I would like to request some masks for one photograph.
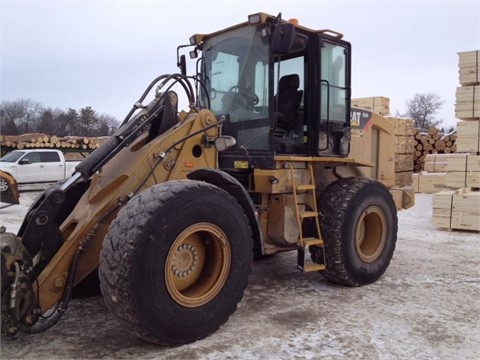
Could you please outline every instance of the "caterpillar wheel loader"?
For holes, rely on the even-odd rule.
[[[110,139],[80,163],[71,177],[54,185],[38,197],[29,210],[17,234],[1,231],[1,334],[11,335],[20,332],[35,333],[53,326],[67,309],[73,287],[97,268],[101,290],[107,307],[132,333],[149,342],[166,345],[184,344],[203,338],[216,331],[235,310],[244,293],[254,258],[290,250],[297,251],[296,267],[302,272],[321,272],[331,283],[359,286],[376,282],[389,266],[397,239],[397,210],[411,206],[414,202],[412,191],[394,187],[394,127],[378,114],[350,108],[351,78],[351,46],[340,33],[329,30],[313,30],[277,16],[259,13],[249,16],[247,21],[213,33],[192,35],[189,45],[180,45],[177,50],[179,73],[159,76],[148,87]],[[186,46],[195,74],[187,76]],[[189,104],[186,110],[178,110],[181,99]],[[350,116],[356,118],[353,129]]]

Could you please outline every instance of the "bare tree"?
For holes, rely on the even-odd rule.
[[[444,102],[438,94],[432,93],[426,94],[415,94],[414,99],[407,100],[406,104],[407,108],[406,116],[414,120],[416,128],[427,129],[433,126],[438,126],[443,120],[437,120],[435,116],[441,108]]]
[[[118,128],[118,121],[111,116],[103,114],[99,114],[89,106],[83,108],[78,111],[71,108],[65,111],[58,109],[46,108],[38,102],[28,99],[20,99],[13,101],[2,101],[0,104],[0,133],[8,135],[17,135],[32,132],[40,132],[60,136],[74,135],[81,136],[99,136],[110,135]]]

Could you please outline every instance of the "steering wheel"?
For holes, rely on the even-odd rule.
[[[229,92],[238,94],[239,95],[245,98],[247,105],[252,106],[257,105],[259,102],[259,98],[255,93],[255,92],[248,88],[235,85],[236,86],[232,86],[229,90]]]

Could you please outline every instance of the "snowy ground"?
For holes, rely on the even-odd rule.
[[[219,331],[205,339],[192,344],[174,348],[153,346],[144,342],[131,335],[107,312],[99,295],[87,298],[74,299],[59,324],[44,333],[33,335],[21,334],[15,338],[2,338],[0,358],[5,359],[261,359],[474,359],[480,358],[480,234],[471,232],[452,232],[435,229],[430,225],[432,195],[417,194],[417,203],[414,208],[399,213],[399,233],[396,252],[389,268],[384,276],[375,284],[359,288],[349,288],[330,285],[318,273],[302,274],[295,269],[296,253],[286,253],[255,262],[248,289],[238,309]],[[21,204],[0,210],[0,225],[5,225],[8,231],[16,231],[35,193],[21,193]]]

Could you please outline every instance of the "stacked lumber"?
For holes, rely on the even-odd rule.
[[[425,164],[427,155],[432,154],[448,154],[458,152],[457,141],[457,134],[453,133],[445,134],[440,133],[438,129],[434,127],[432,127],[425,132],[417,131],[414,137],[416,142],[414,146],[415,152],[414,167],[414,171],[418,172],[419,171],[425,170]]]
[[[459,57],[459,76],[461,87],[457,87],[455,109],[457,118],[461,120],[457,124],[458,146],[458,151],[475,154],[480,154],[480,95],[479,50],[458,53]]]
[[[19,150],[32,148],[54,148],[60,150],[78,149],[80,151],[91,151],[97,148],[109,138],[107,137],[85,137],[71,136],[63,137],[51,136],[44,134],[22,134],[24,135],[12,136],[4,135],[0,136],[0,145],[3,149],[1,150],[9,151],[19,149]]]
[[[464,171],[465,167],[463,169],[459,169],[458,165],[454,165],[452,164],[462,163],[466,161],[467,154],[463,153],[451,153],[447,154],[428,154],[425,158],[424,170],[431,173],[437,172],[458,171]]]
[[[475,155],[464,153],[466,154],[456,154],[456,156],[451,156],[447,158],[447,166],[448,170],[445,183],[447,187],[452,189],[467,188],[477,189],[480,188],[480,155]]]
[[[480,116],[480,86],[476,85],[472,85],[470,86],[466,86],[458,87],[456,91],[456,102],[455,107],[456,117],[460,119],[467,120],[477,120]]]
[[[365,97],[361,98],[355,98],[351,99],[351,106],[354,107],[361,108],[367,110],[372,111],[384,116],[389,115],[390,111],[390,102],[389,98],[385,97]]]
[[[457,88],[455,109],[456,115],[460,120],[457,124],[457,136],[456,143],[458,154],[451,154],[446,157],[446,168],[445,187],[457,190],[446,190],[434,194],[433,201],[432,224],[441,228],[480,231],[480,180],[480,99],[479,64],[479,51],[459,52],[459,78],[461,87]]]
[[[408,118],[390,117],[384,117],[394,125],[395,131],[395,185],[401,187],[412,185],[412,178],[414,167],[414,143],[415,145],[414,135],[416,131],[415,129],[413,120]]]
[[[458,52],[459,58],[459,81],[462,86],[476,85],[480,84],[480,50],[474,51]]]
[[[472,191],[466,187],[461,189],[437,192],[433,197],[433,201],[432,224],[437,227],[449,229],[469,230],[480,231],[480,191]]]
[[[457,121],[457,151],[465,153],[478,154],[480,153],[480,120],[474,121]]]
[[[443,172],[430,173],[425,171],[419,173],[415,173],[412,175],[414,191],[417,193],[422,193],[431,194],[436,193],[445,189],[446,183],[445,185],[447,173]]]

